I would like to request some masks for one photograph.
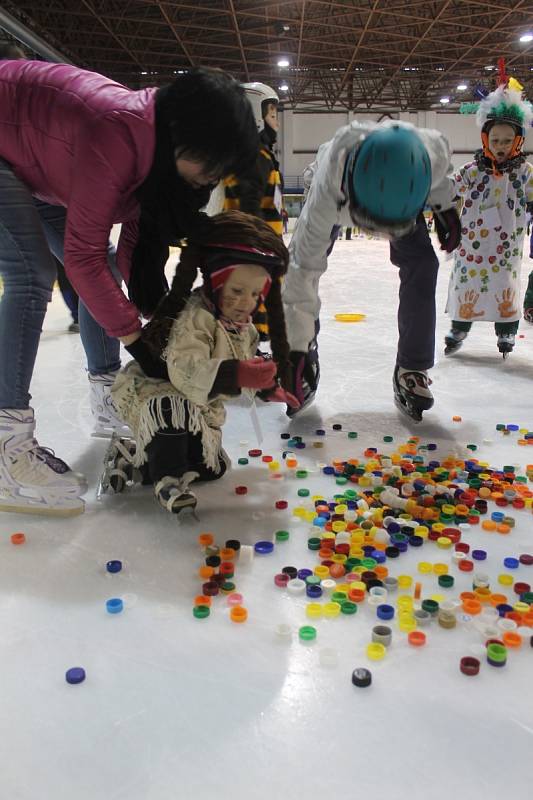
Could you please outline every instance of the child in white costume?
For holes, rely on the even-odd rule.
[[[144,483],[153,483],[156,497],[167,510],[174,513],[196,505],[196,499],[189,487],[194,480],[213,480],[222,476],[229,465],[221,445],[221,429],[225,419],[224,401],[244,390],[259,391],[262,399],[295,404],[295,399],[283,388],[290,385],[291,377],[289,357],[280,292],[279,278],[287,271],[288,253],[282,241],[263,220],[235,211],[212,217],[201,241],[189,241],[183,251],[170,292],[157,309],[153,321],[143,330],[143,338],[155,356],[165,360],[170,380],[148,378],[136,362],[131,362],[117,377],[112,392],[114,402],[133,431],[136,444],[118,442],[110,469],[113,488],[120,492],[126,480],[141,476]],[[270,323],[273,360],[255,356],[259,337],[251,321],[252,313],[264,299]],[[199,269],[203,278],[203,286],[191,292]]]
[[[476,152],[474,162],[464,165],[455,177],[459,197],[463,200],[462,215],[462,244],[455,254],[455,262],[450,278],[447,311],[452,320],[451,329],[445,339],[447,355],[456,351],[465,339],[474,321],[494,322],[499,351],[505,356],[512,350],[521,315],[520,278],[523,244],[527,223],[526,207],[533,201],[533,167],[521,152],[526,126],[533,116],[530,104],[522,100],[520,84],[511,78],[480,102],[476,119],[481,128],[483,148]]]

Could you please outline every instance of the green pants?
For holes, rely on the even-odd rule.
[[[495,322],[494,325],[495,332],[497,336],[508,333],[513,334],[517,333],[519,325],[519,320],[507,323]],[[451,324],[452,329],[461,330],[459,331],[469,332],[473,323],[470,321],[459,321],[453,320]]]
[[[525,293],[523,307],[524,311],[533,308],[533,269],[529,275],[527,288]]]

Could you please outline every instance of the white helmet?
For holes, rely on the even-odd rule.
[[[262,130],[264,126],[263,109],[263,105],[267,100],[277,105],[279,102],[279,98],[275,91],[269,86],[263,83],[256,82],[240,84],[245,90],[247,96],[251,103],[258,130]]]

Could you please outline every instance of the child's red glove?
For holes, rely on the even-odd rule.
[[[273,386],[277,369],[275,362],[258,357],[239,362],[237,369],[237,383],[239,387],[258,389],[267,389]]]
[[[280,386],[276,386],[272,391],[268,391],[260,396],[266,402],[278,402],[287,404],[292,409],[300,409],[300,403],[294,395],[284,389]]]

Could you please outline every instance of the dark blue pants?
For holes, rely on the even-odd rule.
[[[397,357],[397,365],[409,369],[423,370],[431,368],[434,363],[436,312],[435,294],[439,262],[432,245],[423,215],[418,216],[416,229],[411,234],[390,242],[390,258],[392,263],[399,268],[400,284],[399,292],[398,325],[399,335]]]

